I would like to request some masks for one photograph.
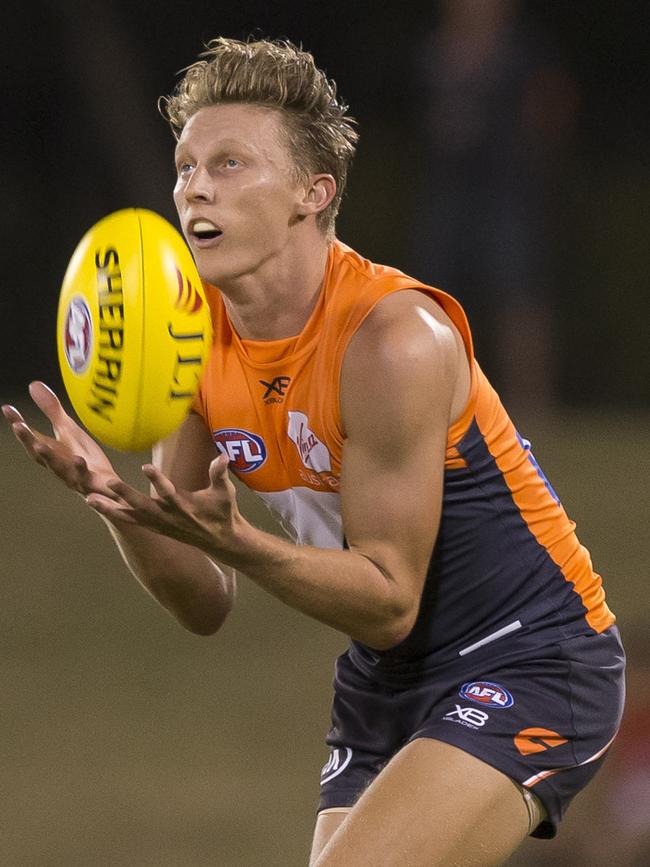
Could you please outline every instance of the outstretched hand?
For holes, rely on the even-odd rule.
[[[228,547],[238,522],[242,520],[236,504],[236,490],[227,473],[228,459],[225,455],[219,455],[209,466],[209,485],[204,489],[196,491],[179,490],[161,471],[151,464],[144,465],[142,469],[152,486],[152,497],[144,494],[116,477],[107,482],[110,496],[92,492],[86,499],[87,503],[96,511],[117,526],[124,524],[136,525],[199,548],[210,554]]]
[[[42,382],[32,382],[28,388],[33,401],[50,422],[53,436],[46,435],[30,427],[17,409],[9,405],[2,405],[2,413],[9,422],[13,432],[30,458],[53,473],[70,488],[85,497],[93,491],[112,497],[112,492],[107,485],[108,481],[116,478],[116,473],[104,451],[66,412],[54,392]]]
[[[178,490],[162,472],[149,463],[142,470],[151,483],[151,496],[138,491],[119,478],[103,450],[65,411],[53,391],[42,382],[34,382],[28,387],[33,401],[50,422],[53,436],[46,435],[29,426],[15,406],[3,405],[2,411],[17,438],[31,459],[48,469],[70,488],[83,496],[89,506],[116,527],[131,525],[139,526],[213,553],[221,546],[225,546],[237,524],[243,520],[237,508],[235,488],[227,475],[228,458],[221,454],[210,464],[208,488],[196,491]]]

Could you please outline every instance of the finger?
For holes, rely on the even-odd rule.
[[[12,423],[11,427],[13,432],[23,445],[33,445],[38,439],[36,432],[32,430],[24,420],[21,419]]]
[[[120,506],[114,501],[103,495],[96,493],[91,493],[85,499],[87,505],[96,512],[114,523],[119,523],[135,525],[139,523],[132,509]]]
[[[89,474],[84,459],[79,457],[69,458],[63,458],[51,447],[50,442],[39,434],[34,432],[25,425],[19,425],[18,437],[22,444],[33,459],[42,466],[48,469],[68,486],[80,493],[84,493],[88,489],[84,485],[84,480]]]
[[[90,470],[86,461],[82,456],[74,456],[71,461],[71,465],[72,471],[76,478],[75,488],[81,493],[88,494],[92,492],[102,495],[113,501],[119,501],[120,497],[108,487],[104,480]]]
[[[82,495],[94,490],[116,500],[120,499],[97,478],[90,470],[84,458],[78,455],[63,454],[57,444],[52,448],[53,441],[30,429],[25,423],[19,423],[12,426],[17,437],[29,455],[42,466],[48,469],[69,487]]]
[[[58,398],[54,392],[44,383],[39,381],[35,381],[29,384],[29,393],[37,407],[42,411],[53,425],[60,424],[69,418]]]
[[[23,423],[21,424],[13,425],[15,434],[28,453],[40,464],[50,470],[66,482],[69,468],[68,464],[63,462],[59,459],[50,445],[47,438],[46,438]]]
[[[221,454],[211,462],[209,469],[209,474],[210,482],[213,487],[221,486],[227,478],[227,473],[229,462],[227,455]]]
[[[2,412],[7,421],[11,423],[18,422],[24,422],[24,418],[16,408],[11,405],[2,405]]]
[[[106,486],[109,490],[126,504],[135,509],[145,511],[150,510],[154,502],[149,496],[135,489],[119,478],[107,480]]]
[[[40,435],[31,429],[23,420],[12,423],[12,431],[27,453],[29,457],[42,466],[47,467],[47,453],[50,451],[48,445],[40,440]]]
[[[151,464],[145,464],[142,468],[144,474],[149,479],[156,494],[163,499],[170,499],[176,495],[177,491],[173,483],[157,468]]]

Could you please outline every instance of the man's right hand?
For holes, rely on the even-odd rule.
[[[93,439],[66,413],[54,392],[42,382],[32,382],[28,389],[34,402],[51,423],[53,436],[48,436],[31,428],[17,409],[9,405],[2,406],[2,412],[10,424],[14,434],[30,457],[37,463],[49,469],[70,488],[84,497],[93,491],[114,499],[115,495],[106,484],[109,480],[115,480],[117,475],[105,453]]]
[[[234,570],[219,565],[199,549],[160,535],[142,526],[115,525],[109,518],[104,518],[121,554],[132,573],[160,604],[174,615],[183,626],[196,634],[211,635],[219,629],[233,605],[236,583]],[[6,405],[1,408],[15,435],[31,459],[50,470],[70,488],[85,498],[94,493],[119,501],[119,496],[107,485],[120,479],[103,450],[65,411],[55,394],[41,382],[33,382],[29,390],[33,401],[51,423],[53,437],[32,429],[14,407]],[[201,419],[191,414],[182,427],[156,449],[160,466],[174,484],[194,491],[206,486],[210,464],[215,454],[214,444]]]

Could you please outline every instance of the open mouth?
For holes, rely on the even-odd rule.
[[[205,242],[217,239],[223,234],[221,229],[220,229],[210,221],[202,219],[200,219],[193,222],[190,227],[190,235],[196,240]]]

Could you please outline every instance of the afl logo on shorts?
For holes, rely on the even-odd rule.
[[[259,436],[240,429],[222,429],[212,433],[217,450],[228,457],[230,463],[229,468],[238,473],[248,473],[258,469],[263,465],[267,457],[267,452],[263,439]]]
[[[80,374],[85,371],[89,363],[92,353],[93,332],[90,312],[84,298],[78,295],[71,299],[65,319],[64,330],[64,339],[63,343],[68,364],[74,373]]]
[[[513,697],[507,689],[498,684],[490,682],[471,682],[463,684],[459,692],[461,697],[488,707],[495,708],[504,708],[511,707],[514,703]]]

